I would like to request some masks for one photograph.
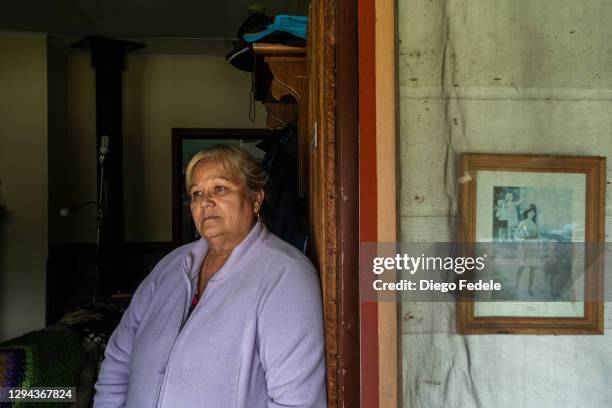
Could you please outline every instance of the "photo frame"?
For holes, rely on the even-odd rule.
[[[261,160],[266,152],[256,146],[265,139],[275,135],[275,131],[264,129],[228,129],[206,128],[172,128],[172,240],[175,247],[191,242],[199,238],[192,220],[189,206],[190,198],[187,194],[185,186],[185,168],[192,156],[201,150],[221,144],[239,145],[253,155],[256,160]]]
[[[495,293],[466,292],[457,298],[457,332],[465,334],[603,334],[604,300],[603,277],[604,273],[605,209],[605,184],[606,160],[602,157],[484,154],[466,153],[459,157],[459,206],[461,221],[458,239],[464,251],[485,253],[489,256],[486,269],[471,275],[471,280],[483,277],[500,283],[501,289]]]

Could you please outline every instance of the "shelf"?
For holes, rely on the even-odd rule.
[[[299,160],[299,189],[301,198],[306,195],[308,175],[308,148],[309,144],[307,135],[308,119],[308,76],[306,52],[306,47],[294,47],[278,44],[254,43],[253,48],[255,56],[254,72],[254,99],[266,103],[285,103],[290,100],[298,104]]]

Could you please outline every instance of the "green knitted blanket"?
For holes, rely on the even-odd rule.
[[[34,331],[0,344],[0,387],[75,387],[78,381],[79,373],[84,360],[85,353],[78,333],[69,330],[52,328]],[[18,402],[12,407],[34,407],[38,408],[62,406],[67,406],[63,403]],[[9,403],[0,403],[0,407],[9,407]]]

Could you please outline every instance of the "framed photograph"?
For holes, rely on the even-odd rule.
[[[220,144],[237,145],[245,149],[258,161],[264,158],[265,152],[258,147],[263,140],[274,135],[273,131],[262,129],[207,129],[185,128],[173,128],[172,133],[172,216],[173,246],[179,246],[199,239],[199,235],[193,223],[190,210],[190,198],[186,191],[185,182],[185,169],[189,161],[197,152]]]
[[[604,253],[605,183],[606,161],[601,157],[538,156],[528,155],[462,154],[459,161],[459,182],[461,225],[459,236],[464,251],[477,252],[488,259],[485,268],[472,274],[470,279],[499,283],[499,290],[485,292],[473,291],[462,294],[457,300],[457,330],[464,334],[603,334],[604,301],[603,297]]]

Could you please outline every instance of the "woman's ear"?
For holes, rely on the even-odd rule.
[[[255,214],[258,214],[261,210],[261,209],[265,194],[261,189],[260,191],[253,193],[253,206]]]

